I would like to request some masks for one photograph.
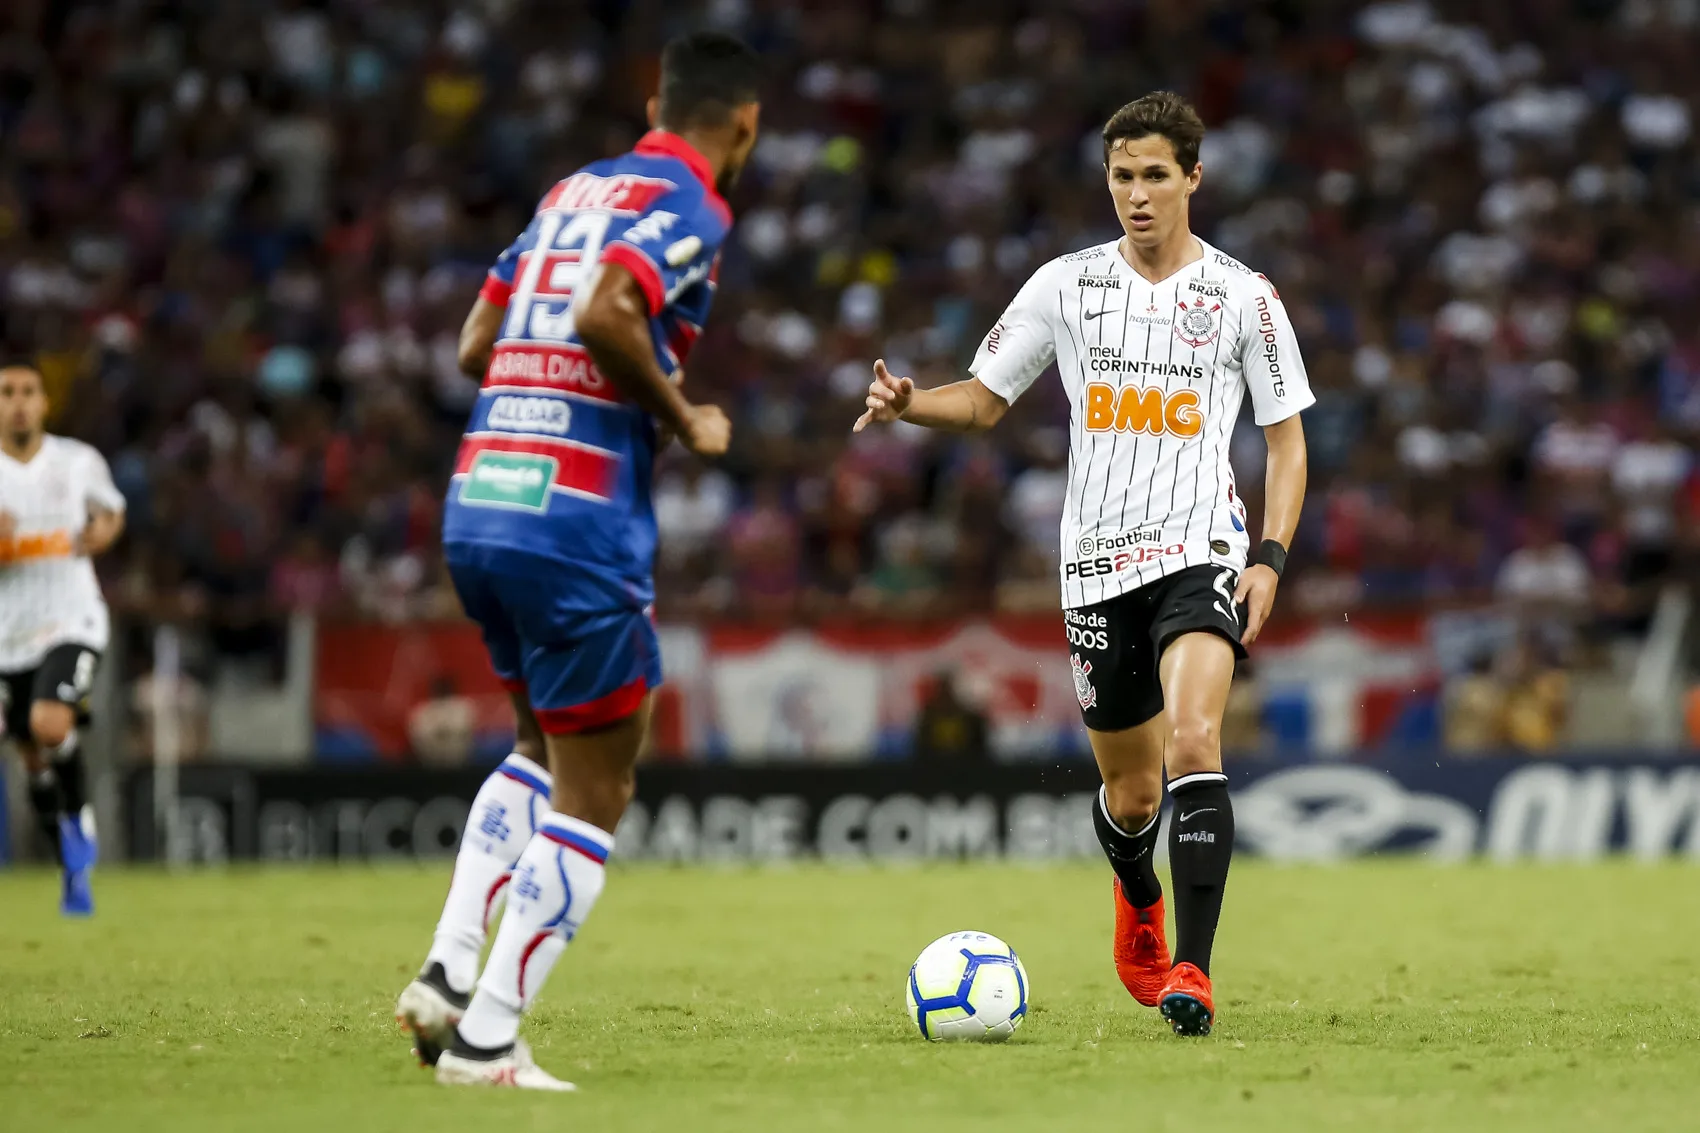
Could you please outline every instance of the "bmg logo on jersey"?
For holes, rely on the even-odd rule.
[[[1128,386],[1120,388],[1101,382],[1091,382],[1085,386],[1086,428],[1089,432],[1130,432],[1157,435],[1168,434],[1186,438],[1197,436],[1202,431],[1205,419],[1197,392],[1187,389],[1166,393],[1159,388]]]
[[[571,420],[570,406],[564,401],[556,397],[503,395],[495,398],[490,408],[487,420],[488,429],[512,432],[539,432],[565,436],[569,429]]]

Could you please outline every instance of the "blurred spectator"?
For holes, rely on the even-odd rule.
[[[1555,526],[1543,519],[1530,522],[1525,543],[1505,559],[1495,584],[1495,594],[1510,605],[1523,623],[1561,634],[1561,640],[1568,640],[1566,631],[1578,624],[1587,612],[1592,594],[1591,578],[1587,560],[1576,548],[1559,540]]]
[[[944,671],[936,674],[918,715],[913,745],[915,759],[931,762],[949,762],[958,765],[984,761],[989,756],[988,722],[983,712],[967,703],[959,691],[954,673]]]
[[[1249,660],[1238,663],[1222,722],[1221,745],[1225,755],[1252,755],[1261,752],[1267,746],[1262,717],[1264,693],[1253,663]]]
[[[1536,647],[1526,647],[1515,656],[1504,708],[1504,730],[1506,741],[1511,748],[1526,753],[1549,753],[1562,742],[1568,718],[1569,678],[1563,670],[1550,662]]]
[[[1494,672],[1492,656],[1485,653],[1473,657],[1468,670],[1449,681],[1444,692],[1443,715],[1443,733],[1446,750],[1455,754],[1479,754],[1503,751],[1507,744],[1506,726],[1507,692],[1504,684]]]
[[[171,679],[159,678],[150,663],[131,687],[129,704],[132,714],[130,748],[139,758],[152,762],[164,723],[168,741],[174,743],[177,761],[184,762],[196,761],[206,755],[209,733],[208,698],[205,686],[185,669]],[[162,720],[162,712],[170,716]]]
[[[423,765],[448,767],[464,765],[473,755],[475,740],[475,707],[470,699],[459,694],[452,678],[440,676],[432,681],[429,699],[420,702],[412,711],[408,721],[408,732],[412,753]]]

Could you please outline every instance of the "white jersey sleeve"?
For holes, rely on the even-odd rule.
[[[1252,399],[1255,423],[1261,427],[1273,425],[1289,418],[1315,403],[1290,319],[1277,293],[1261,276],[1247,282],[1252,291],[1239,343],[1245,380]]]
[[[86,445],[83,451],[86,477],[85,487],[86,501],[89,506],[111,511],[123,512],[126,507],[126,500],[114,483],[108,463],[98,449]]]
[[[1058,301],[1048,263],[1032,276],[1022,287],[980,345],[969,369],[971,374],[1007,403],[1013,403],[1056,358],[1056,326],[1049,309]]]

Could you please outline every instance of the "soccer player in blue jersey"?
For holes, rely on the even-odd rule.
[[[724,454],[731,426],[718,407],[690,404],[679,388],[680,367],[707,317],[731,213],[721,193],[735,182],[755,142],[759,119],[757,57],[732,36],[704,33],[675,40],[664,51],[659,95],[648,104],[652,130],[627,155],[593,163],[552,187],[522,235],[499,257],[460,333],[460,364],[484,382],[461,446],[445,505],[444,552],[462,604],[480,625],[493,667],[512,695],[519,726],[515,750],[485,782],[473,803],[442,915],[423,969],[398,999],[397,1016],[440,1083],[571,1089],[538,1067],[518,1035],[519,1019],[598,900],[615,829],[629,800],[652,689],[662,680],[653,620],[651,468],[665,430],[701,456]],[[481,977],[477,965],[489,922],[505,892],[507,908]]]

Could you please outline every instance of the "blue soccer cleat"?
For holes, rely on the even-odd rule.
[[[94,911],[90,878],[98,857],[98,847],[93,828],[92,817],[85,808],[84,813],[76,818],[62,815],[59,820],[60,851],[63,868],[61,911],[64,916],[84,917],[92,915]]]

